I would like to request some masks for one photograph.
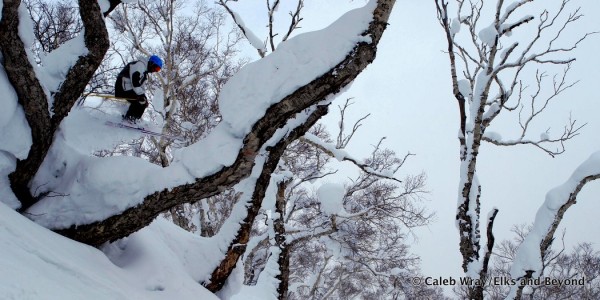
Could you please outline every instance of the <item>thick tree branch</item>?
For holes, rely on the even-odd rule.
[[[53,133],[51,129],[51,123],[46,95],[41,85],[36,77],[35,72],[28,59],[25,46],[19,35],[19,14],[18,10],[21,0],[4,0],[0,25],[0,47],[4,60],[4,66],[8,79],[15,90],[19,103],[24,109],[26,119],[29,124],[33,143],[26,159],[17,161],[16,171],[9,175],[12,190],[21,202],[22,209],[32,205],[35,201],[28,188],[28,184],[39,167],[51,144]]]
[[[77,99],[83,92],[87,84],[101,63],[109,47],[109,39],[107,30],[99,7],[96,1],[91,1],[79,0],[80,12],[83,24],[85,28],[84,37],[85,45],[88,50],[88,54],[84,56],[80,56],[75,65],[70,69],[66,79],[62,84],[59,91],[54,96],[54,101],[52,123],[54,131],[67,115]]]
[[[54,105],[52,118],[49,112],[47,97],[27,57],[26,48],[18,33],[19,21],[18,8],[21,2],[5,0],[3,9],[2,28],[8,28],[0,32],[0,42],[6,71],[10,82],[15,89],[20,103],[24,109],[27,121],[31,129],[33,143],[27,158],[18,161],[15,171],[9,175],[12,190],[21,202],[21,211],[26,209],[37,202],[29,190],[28,184],[40,167],[51,145],[56,130],[84,89],[103,59],[109,45],[108,36],[98,3],[94,1],[79,1],[81,18],[85,28],[85,44],[89,51],[87,55],[79,57],[75,65],[69,69],[66,80],[62,83],[60,91],[54,95]]]
[[[533,226],[519,247],[511,268],[511,276],[516,279],[537,277],[542,276],[544,265],[544,260],[554,240],[554,234],[561,222],[567,210],[576,203],[578,194],[585,185],[590,182],[595,180],[600,179],[600,152],[596,152],[575,171],[569,180],[562,185],[548,192],[545,203],[539,209]],[[524,285],[512,286],[507,299],[520,299]],[[539,255],[533,252],[537,251],[535,246],[539,246]],[[531,260],[537,256],[541,261]]]

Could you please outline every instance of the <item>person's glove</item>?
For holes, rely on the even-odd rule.
[[[147,97],[144,95],[139,95],[137,100],[138,100],[139,103],[142,104],[142,105],[147,103]]]

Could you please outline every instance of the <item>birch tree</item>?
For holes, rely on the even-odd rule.
[[[571,25],[578,21],[582,16],[578,8],[571,8],[571,1],[565,0],[548,8],[533,7],[540,10],[533,16],[525,12],[537,1],[529,0],[516,1],[510,4],[501,1],[451,1],[435,0],[438,18],[447,40],[452,90],[458,105],[460,159],[461,163],[458,207],[456,216],[460,240],[460,250],[463,259],[462,267],[467,276],[484,282],[488,276],[488,265],[494,244],[493,225],[499,210],[494,209],[485,217],[487,244],[481,247],[480,202],[484,200],[483,187],[477,176],[478,159],[481,143],[489,143],[500,147],[522,145],[532,146],[553,157],[564,152],[566,143],[579,134],[584,125],[569,117],[562,130],[535,132],[535,123],[542,118],[548,107],[558,100],[563,92],[576,84],[568,76],[575,59],[568,56],[592,33],[583,33],[574,39],[566,39]],[[501,115],[511,115],[518,126],[517,135],[507,138],[490,128]],[[483,285],[470,287],[467,296],[472,299],[484,299]],[[538,246],[544,258],[556,226],[552,226],[545,245]],[[582,185],[594,178],[594,174],[579,181]],[[561,214],[554,224],[560,223]]]

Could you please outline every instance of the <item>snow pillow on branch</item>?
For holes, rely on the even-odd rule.
[[[334,215],[340,212],[344,211],[343,202],[344,197],[345,193],[345,188],[341,184],[329,183],[324,183],[317,191],[317,195],[319,200],[321,204],[321,211],[328,215]]]

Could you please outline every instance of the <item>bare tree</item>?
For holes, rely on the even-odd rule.
[[[551,103],[575,84],[566,78],[575,59],[566,56],[591,34],[584,34],[572,41],[565,41],[563,37],[571,25],[582,17],[578,8],[568,12],[569,0],[563,0],[557,5],[555,14],[542,7],[538,16],[519,14],[534,0],[524,0],[508,5],[502,0],[476,2],[459,0],[453,1],[435,0],[439,22],[445,33],[447,41],[453,92],[459,107],[460,134],[459,138],[461,167],[460,176],[460,193],[457,217],[460,240],[460,249],[463,259],[462,267],[468,276],[484,281],[488,276],[488,264],[494,243],[492,228],[497,209],[489,214],[487,225],[487,243],[481,255],[480,204],[482,197],[482,186],[477,177],[478,154],[483,141],[500,146],[533,145],[553,157],[565,151],[565,142],[577,136],[583,126],[570,118],[558,135],[548,130],[538,133],[533,125],[543,114]],[[513,138],[504,138],[490,129],[499,115],[512,114],[516,114],[516,122],[520,129],[520,134]],[[481,286],[473,286],[468,294],[471,299],[483,299],[483,290]],[[521,39],[511,38],[511,33],[524,30],[528,26],[533,33]],[[529,86],[523,78],[531,73],[533,77],[533,88]],[[556,70],[555,76],[548,74]]]
[[[37,57],[39,63],[39,56],[44,53],[48,53],[56,49],[61,45],[77,36],[83,30],[83,25],[78,15],[77,7],[73,1],[61,1],[53,3],[47,3],[40,0],[28,0],[24,2],[33,21],[34,27],[34,33],[36,40],[33,50]]]
[[[419,258],[409,253],[407,235],[413,227],[425,225],[431,220],[432,215],[424,210],[419,203],[424,195],[425,175],[407,176],[401,181],[394,177],[409,156],[398,158],[394,152],[382,147],[382,139],[374,148],[371,156],[363,160],[355,159],[343,151],[366,117],[360,118],[347,133],[345,115],[350,103],[349,98],[340,110],[339,132],[333,139],[324,126],[318,125],[312,128],[309,134],[289,145],[278,167],[279,181],[271,183],[275,196],[274,207],[263,205],[253,227],[251,243],[244,256],[245,284],[254,285],[259,279],[269,275],[262,272],[274,257],[273,245],[280,249],[277,264],[280,268],[278,293],[280,299],[319,299],[332,297],[346,299],[354,297],[377,299],[414,296],[419,293],[436,293],[424,287],[420,290],[405,282],[404,278],[418,275]],[[361,174],[343,187],[343,210],[335,213],[330,212],[325,202],[334,200],[321,198],[313,190],[313,182],[321,182],[338,171],[331,165],[334,160],[354,163]],[[306,278],[316,278],[311,282],[306,282]],[[268,232],[274,232],[274,238]]]

